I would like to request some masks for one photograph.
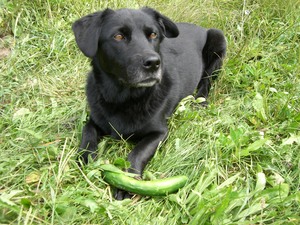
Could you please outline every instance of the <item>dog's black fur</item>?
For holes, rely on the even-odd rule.
[[[86,89],[87,97],[91,112],[89,120],[83,130],[80,152],[81,158],[86,163],[90,154],[93,159],[96,155],[98,141],[105,135],[110,135],[116,138],[129,138],[137,143],[136,147],[132,150],[128,157],[131,167],[130,171],[141,175],[145,166],[154,154],[160,142],[166,138],[168,130],[166,120],[170,115],[181,99],[193,93],[196,88],[198,89],[196,97],[203,97],[207,98],[211,84],[211,76],[213,72],[220,69],[226,50],[226,42],[222,32],[216,29],[205,29],[188,23],[175,23],[155,10],[146,7],[139,10],[125,9],[115,10],[107,9],[84,17],[75,22],[72,27],[75,35],[76,41],[81,51],[88,57],[92,59],[92,70],[89,75]],[[121,199],[128,197],[128,193],[121,191],[117,191],[116,198]]]

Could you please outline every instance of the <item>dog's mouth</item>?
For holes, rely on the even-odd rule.
[[[121,79],[118,80],[124,85],[128,87],[139,88],[147,87],[151,87],[158,83],[160,83],[161,80],[158,78],[147,78],[147,79],[140,81],[132,83],[133,82],[126,82],[125,80]]]
[[[155,85],[155,84],[160,82],[160,79],[156,78],[148,78],[132,85],[133,86],[138,88],[141,87],[151,87]]]
[[[139,88],[143,88],[152,87],[157,84],[161,82],[162,76],[162,74],[161,69],[158,69],[158,71],[151,73],[146,73],[143,71],[135,70],[134,73],[127,73],[127,77],[128,76],[126,79],[122,78],[119,78],[119,81],[124,85],[128,87]]]

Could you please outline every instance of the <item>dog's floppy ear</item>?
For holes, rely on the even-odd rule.
[[[105,9],[107,10],[96,12],[94,13],[81,18],[73,23],[72,27],[78,47],[86,56],[91,58],[95,56],[97,52],[98,46],[98,42],[101,29],[102,22],[105,16],[114,12],[114,11],[110,9]]]
[[[175,23],[165,16],[161,14],[155,10],[149,7],[145,7],[141,10],[148,14],[154,17],[157,21],[160,27],[162,28],[164,36],[165,36],[168,38],[174,38],[178,36],[179,35],[179,31]]]

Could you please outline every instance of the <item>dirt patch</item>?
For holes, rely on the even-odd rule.
[[[11,54],[14,44],[14,36],[12,31],[8,23],[5,19],[3,20],[2,21],[0,17],[0,60],[7,57]]]
[[[4,58],[10,55],[11,51],[11,49],[7,48],[0,48],[0,59]]]
[[[9,56],[11,54],[13,45],[13,37],[10,35],[6,35],[8,36],[4,36],[0,38],[0,59],[2,59]]]

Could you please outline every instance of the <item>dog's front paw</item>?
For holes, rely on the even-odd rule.
[[[204,102],[203,100],[200,104],[202,107],[207,108],[209,104],[206,100]]]
[[[96,151],[91,150],[79,149],[77,153],[77,155],[76,159],[79,164],[83,163],[84,164],[88,164],[90,160],[95,160],[97,156]]]
[[[131,194],[128,192],[123,190],[117,189],[116,188],[114,196],[116,200],[118,200],[131,199],[133,196],[133,194]]]

